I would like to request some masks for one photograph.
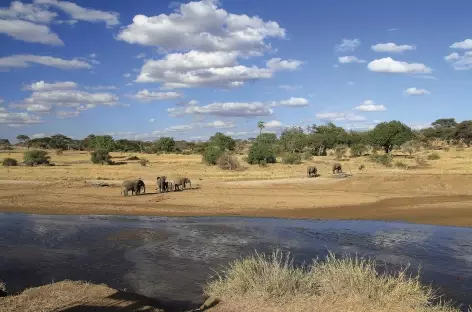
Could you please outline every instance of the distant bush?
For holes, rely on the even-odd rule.
[[[428,164],[427,159],[426,159],[422,156],[417,156],[415,159],[416,164],[421,167],[423,167],[427,165]]]
[[[368,150],[366,145],[361,144],[356,144],[351,146],[351,156],[354,157],[359,157],[364,156],[364,155],[367,151]]]
[[[276,163],[276,159],[274,151],[272,146],[268,144],[263,143],[255,142],[251,147],[249,151],[247,160],[249,164],[259,164],[263,165],[269,163]]]
[[[147,159],[143,158],[142,157],[139,161],[140,165],[145,167],[146,166],[150,163],[149,162]]]
[[[63,150],[61,149],[57,149],[56,151],[56,155],[61,156],[63,155]]]
[[[402,152],[407,154],[411,157],[414,153],[420,150],[421,144],[420,142],[414,140],[410,140],[410,141],[405,142],[401,147]]]
[[[441,158],[440,155],[436,152],[434,152],[430,154],[427,156],[428,161],[429,160],[439,160]]]
[[[50,157],[49,157],[47,152],[42,150],[32,150],[24,152],[24,161],[25,165],[29,166],[40,165],[49,165],[49,163]]]
[[[13,166],[17,166],[18,164],[17,160],[12,158],[4,158],[3,162],[2,163],[4,167]]]
[[[311,152],[307,151],[303,153],[302,156],[303,160],[304,160],[308,161],[313,159],[313,156]]]
[[[112,164],[111,158],[107,150],[103,149],[98,149],[96,150],[91,152],[91,161],[95,164]]]
[[[340,145],[336,146],[334,151],[335,157],[337,160],[341,160],[345,157],[347,150],[347,146],[345,145]]]
[[[358,168],[359,171],[361,171],[365,169],[365,165],[363,164],[361,164]]]
[[[395,161],[394,166],[397,168],[404,169],[408,169],[409,166],[405,163],[401,161]]]
[[[203,158],[204,162],[210,165],[216,165],[218,158],[225,152],[218,146],[210,146],[206,148],[205,149],[203,153]]]
[[[238,170],[242,168],[237,157],[227,152],[225,152],[217,159],[216,163],[220,169],[225,170]]]
[[[190,151],[183,151],[182,154],[185,155],[190,155],[193,153]]]
[[[384,166],[389,167],[392,165],[393,157],[389,154],[382,154],[380,155],[374,154],[370,156],[371,161],[384,165]]]
[[[282,163],[287,164],[301,164],[301,162],[302,158],[300,154],[296,153],[288,153],[284,155],[282,159]]]

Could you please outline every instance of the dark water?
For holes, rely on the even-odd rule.
[[[202,287],[212,272],[230,261],[251,253],[255,250],[269,252],[276,248],[290,251],[300,262],[325,256],[328,250],[339,253],[367,255],[394,268],[410,264],[413,273],[421,268],[423,281],[432,284],[448,297],[461,304],[472,304],[472,228],[460,228],[371,221],[321,221],[233,218],[174,218],[152,217],[76,216],[48,216],[13,214],[0,214],[0,277],[6,284],[10,292],[17,292],[29,287],[66,279],[105,283],[114,288],[123,289],[158,299],[182,308],[193,308],[202,302]]]

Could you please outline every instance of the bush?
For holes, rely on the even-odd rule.
[[[440,159],[440,155],[436,152],[434,152],[430,154],[427,156],[428,161],[429,160],[438,160]]]
[[[48,165],[49,163],[50,157],[46,155],[49,154],[45,151],[41,150],[31,150],[24,153],[24,161],[25,165],[29,166],[40,165]]]
[[[108,152],[108,150],[100,149],[99,149],[92,152],[91,153],[91,161],[95,164],[112,164],[111,158]]]
[[[311,152],[307,151],[303,153],[302,156],[303,160],[304,160],[308,161],[313,159],[313,156]]]
[[[358,157],[365,156],[363,155],[367,152],[367,148],[365,145],[361,144],[356,144],[351,146],[351,156],[354,157]]]
[[[216,163],[220,169],[225,170],[236,170],[241,169],[241,166],[237,157],[236,156],[229,153],[225,152],[217,159]]]
[[[394,166],[401,169],[408,169],[409,166],[405,163],[401,161],[395,161]]]
[[[272,146],[268,144],[263,143],[255,142],[251,147],[248,154],[248,158],[247,160],[249,164],[259,164],[264,165],[268,163],[276,163],[276,157]]]
[[[143,158],[139,160],[139,164],[142,166],[147,166],[148,163],[149,165],[149,161],[147,159]]]
[[[287,164],[301,164],[301,162],[302,158],[300,154],[296,153],[289,153],[285,155],[284,156],[282,159],[282,163]]]
[[[18,164],[17,160],[12,158],[4,158],[3,163],[2,163],[4,167],[13,166],[17,166]]]
[[[204,162],[210,165],[216,165],[218,159],[224,152],[220,147],[216,146],[210,146],[204,149],[203,158]]]
[[[389,167],[392,165],[393,157],[389,154],[382,154],[380,155],[374,154],[370,156],[371,161],[384,165],[384,166]]]
[[[344,158],[347,151],[347,146],[343,145],[338,145],[337,147],[336,145],[334,152],[336,160],[342,160]]]
[[[427,165],[428,164],[426,159],[422,156],[417,156],[415,159],[416,164],[420,167],[423,167]]]
[[[56,155],[61,156],[63,155],[63,150],[61,149],[57,149],[56,151]]]
[[[420,142],[414,140],[410,140],[401,145],[402,152],[409,155],[411,157],[415,152],[419,151],[421,146]]]
[[[358,168],[359,171],[361,171],[365,169],[365,165],[363,164],[361,164]]]

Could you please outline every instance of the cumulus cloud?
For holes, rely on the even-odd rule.
[[[316,118],[320,120],[327,121],[364,121],[367,119],[363,116],[360,116],[352,113],[336,112],[331,112],[327,113],[320,113],[316,114]]]
[[[56,114],[57,117],[61,119],[71,118],[76,117],[80,115],[80,112],[78,111],[58,111]]]
[[[380,43],[372,46],[371,49],[376,52],[395,53],[401,53],[406,51],[415,50],[417,46],[409,45],[398,45],[394,43],[390,42],[388,43]]]
[[[393,59],[389,57],[387,58],[378,59],[371,61],[368,65],[368,69],[375,72],[390,73],[415,74],[422,73],[431,73],[432,69],[423,64],[419,63],[410,63],[393,60]]]
[[[199,101],[195,100],[191,100],[189,101],[185,101],[176,103],[177,106],[187,106],[198,105],[199,103]]]
[[[194,49],[207,52],[214,51],[239,51],[251,54],[256,54],[270,48],[264,39],[276,37],[285,38],[285,30],[272,20],[267,22],[256,16],[240,15],[229,13],[225,10],[217,7],[217,1],[211,0],[204,0],[184,3],[173,13],[168,15],[164,14],[149,17],[144,15],[136,15],[133,19],[133,23],[123,28],[116,38],[132,44],[137,44],[149,46],[157,46],[165,50],[190,50]]]
[[[339,52],[354,51],[361,43],[359,39],[343,39],[341,43],[337,45],[336,46],[336,50]]]
[[[355,56],[344,56],[342,57],[338,57],[338,59],[339,63],[343,64],[352,63],[366,63],[366,61],[361,59],[359,59]]]
[[[458,42],[453,43],[450,47],[450,48],[461,49],[468,49],[466,50],[472,49],[472,39],[465,39],[464,41]]]
[[[104,85],[98,85],[96,86],[91,86],[85,87],[85,89],[96,90],[116,90],[119,89],[115,86],[111,85],[108,86]]]
[[[139,54],[135,56],[135,58],[140,59],[145,58],[146,57],[146,53],[139,53]]]
[[[287,100],[283,100],[278,103],[279,106],[302,107],[307,106],[309,105],[309,101],[307,99],[303,98],[291,97],[291,98]]]
[[[420,96],[430,94],[430,92],[424,89],[419,89],[412,87],[414,88],[409,88],[404,91],[407,94],[411,96]]]
[[[84,61],[76,59],[68,60],[47,56],[43,56],[31,55],[19,54],[21,55],[16,55],[4,57],[0,57],[0,68],[25,68],[30,66],[33,64],[39,64],[45,66],[53,67],[66,70],[75,69],[90,69],[92,66],[88,63]]]
[[[0,8],[0,18],[7,19],[18,19],[25,20],[36,23],[50,23],[57,15],[57,13],[46,10],[36,5],[32,4],[24,4],[19,1],[12,1],[9,8]]]
[[[11,127],[18,127],[36,124],[42,123],[44,121],[39,117],[26,112],[16,113],[6,111],[8,110],[2,109],[4,110],[0,110],[0,124],[6,124]]]
[[[385,111],[387,108],[383,105],[376,105],[374,101],[371,100],[367,100],[355,108],[356,110],[368,112],[383,111]]]
[[[82,7],[72,2],[67,1],[49,0],[34,0],[34,3],[40,5],[52,6],[61,10],[70,15],[73,20],[85,21],[90,22],[104,22],[108,27],[115,26],[119,24],[119,13],[115,12],[108,12],[87,8]]]
[[[288,126],[277,120],[270,120],[272,121],[264,122],[264,126],[266,130],[276,130],[281,129],[289,127]]]
[[[304,63],[298,60],[284,60],[280,58],[273,58],[268,61],[267,60],[266,66],[274,71],[285,70],[293,70],[297,69]]]
[[[136,94],[131,97],[142,102],[160,101],[163,100],[171,100],[184,97],[183,96],[183,94],[176,92],[151,92],[145,89],[143,89]]]
[[[27,21],[19,20],[4,20],[0,19],[0,32],[9,36],[15,39],[33,43],[38,43],[52,45],[56,46],[60,46],[64,45],[63,41],[59,38],[57,34],[53,33],[47,26],[35,24],[31,22]]]
[[[168,111],[170,116],[195,115],[209,115],[225,117],[240,117],[263,116],[269,116],[273,114],[273,111],[268,105],[261,102],[243,103],[245,102],[229,102],[225,103],[214,103],[203,106],[189,106],[182,108],[169,108]]]
[[[472,69],[472,51],[468,51],[461,55],[455,52],[450,54],[449,55],[445,57],[445,60],[451,63],[452,67],[456,70],[468,70]]]
[[[250,67],[238,65],[237,60],[238,54],[233,52],[209,52],[191,51],[185,54],[175,53],[166,55],[163,59],[157,60],[149,60],[144,64],[136,81],[145,83],[154,82],[163,83],[162,87],[167,89],[197,87],[205,86],[220,87],[238,87],[242,85],[247,81],[271,78],[273,74],[273,70],[268,68],[259,68],[255,66]]]
[[[234,137],[238,137],[245,136],[251,133],[243,131],[239,132],[234,132],[230,131],[228,132],[223,133],[228,136]]]
[[[33,83],[24,87],[23,90],[41,91],[45,91],[70,89],[74,89],[78,86],[75,82],[67,81],[61,82],[47,83],[44,81],[36,81],[38,82],[33,82]]]

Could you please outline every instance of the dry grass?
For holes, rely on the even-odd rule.
[[[332,253],[323,261],[315,261],[312,265],[303,267],[295,267],[290,255],[276,251],[271,255],[259,254],[234,262],[215,279],[207,285],[206,294],[219,299],[223,302],[213,311],[351,311],[406,312],[410,311],[431,312],[435,311],[439,312],[460,311],[447,304],[442,303],[434,304],[430,303],[437,298],[431,288],[420,283],[418,276],[412,277],[402,270],[393,275],[381,274],[377,273],[375,263],[371,260],[360,258],[336,258]]]

